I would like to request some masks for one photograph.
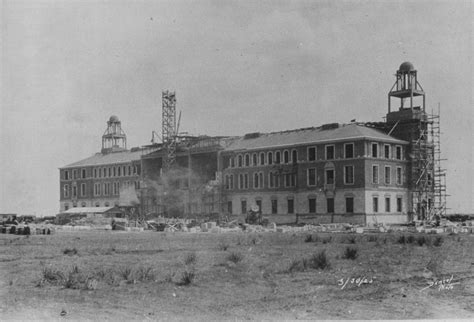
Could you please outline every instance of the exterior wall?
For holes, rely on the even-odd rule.
[[[374,189],[365,191],[365,197],[367,220],[367,224],[377,224],[384,223],[382,224],[397,223],[405,223],[408,221],[409,201],[409,193],[407,189]],[[385,199],[390,198],[390,211],[387,211],[385,207]],[[402,199],[401,211],[398,211],[397,206],[397,197]],[[378,207],[377,211],[374,211],[374,197],[378,197]]]

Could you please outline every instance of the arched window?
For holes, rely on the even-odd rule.
[[[275,162],[276,164],[280,164],[281,160],[281,155],[280,151],[276,151],[278,152],[275,152]]]
[[[252,156],[253,165],[256,166],[258,165],[258,158],[256,153],[255,152]]]
[[[266,153],[262,152],[260,154],[260,165],[264,165],[265,163],[265,154]]]
[[[251,155],[247,154],[245,156],[245,166],[248,166],[246,167],[250,166],[250,156]]]
[[[297,163],[298,159],[297,150],[292,150],[292,161],[293,163]]]
[[[239,155],[238,158],[238,167],[242,167],[243,165],[243,159],[242,155]]]
[[[284,153],[284,161],[285,165],[287,163],[289,163],[289,151],[285,150]]]
[[[269,165],[272,165],[273,163],[273,154],[272,152],[268,152],[268,157],[267,161]]]

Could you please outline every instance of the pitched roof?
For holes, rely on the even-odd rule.
[[[225,151],[252,149],[259,149],[272,147],[309,144],[314,143],[333,142],[342,140],[359,139],[366,139],[403,144],[407,144],[408,142],[394,138],[386,134],[379,130],[361,125],[353,123],[352,124],[340,125],[336,128],[331,128],[327,129],[323,127],[294,130],[280,132],[249,135],[236,139],[226,147]]]
[[[109,153],[105,154],[101,153],[97,153],[91,157],[72,163],[61,168],[71,168],[85,166],[93,166],[113,164],[122,163],[126,163],[139,160],[143,152],[142,150],[133,151],[127,150],[126,151],[114,152]]]

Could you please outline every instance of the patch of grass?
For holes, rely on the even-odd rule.
[[[243,258],[242,254],[233,252],[226,257],[227,260],[236,264],[242,260]]]
[[[187,265],[191,265],[196,263],[197,259],[197,257],[195,253],[191,253],[187,255],[186,256],[184,259],[184,264]]]
[[[66,255],[70,255],[70,256],[78,254],[78,252],[76,248],[67,248],[63,250],[63,254]]]
[[[406,243],[409,244],[413,244],[415,241],[415,237],[412,235],[408,235],[410,236],[406,237]]]
[[[417,244],[420,246],[422,246],[426,244],[427,245],[429,245],[429,239],[428,239],[424,236],[418,236],[416,239]]]
[[[310,268],[323,270],[324,269],[329,269],[330,265],[329,260],[325,252],[325,250],[311,256],[308,260],[308,265]]]
[[[180,279],[176,284],[181,286],[185,286],[189,285],[194,281],[195,277],[195,272],[192,270],[185,270],[181,275]]]
[[[293,259],[290,263],[286,271],[287,273],[300,272],[304,271],[306,270],[308,266],[308,262],[306,258],[302,258],[304,259]]]
[[[304,242],[308,243],[313,242],[313,237],[310,233],[308,236],[307,234],[304,240]]]
[[[345,238],[343,242],[349,244],[355,244],[356,242],[356,237],[354,236],[350,236],[346,238],[346,240]]]
[[[350,247],[346,247],[345,251],[344,252],[343,257],[344,259],[348,259],[355,260],[358,256],[358,252],[357,248]]]
[[[45,282],[55,285],[57,285],[61,284],[64,279],[64,274],[59,270],[47,267],[44,267],[42,271],[42,278],[40,282],[41,286]]]
[[[135,272],[135,277],[134,279],[141,282],[154,281],[155,279],[155,275],[152,267],[148,267],[140,266]]]
[[[401,244],[405,244],[406,242],[406,240],[405,235],[402,235],[398,237],[397,242],[397,243]]]
[[[132,279],[132,269],[129,267],[123,267],[119,269],[119,274],[122,279],[127,281],[131,281]]]

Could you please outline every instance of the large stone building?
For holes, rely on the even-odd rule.
[[[88,158],[60,169],[61,211],[74,207],[125,205],[138,207],[142,215],[152,214],[193,216],[216,213],[231,215],[245,214],[252,206],[257,207],[272,220],[278,222],[293,222],[298,219],[310,219],[314,222],[403,223],[414,219],[424,219],[445,209],[439,176],[442,172],[435,161],[439,152],[433,125],[433,118],[425,112],[425,95],[417,80],[417,73],[412,64],[405,62],[397,70],[395,83],[388,95],[388,114],[385,122],[339,124],[335,123],[309,128],[271,133],[252,133],[239,137],[179,136],[172,152],[175,158],[173,168],[167,169],[167,149],[163,144],[152,144],[142,148],[126,149],[126,137],[116,116],[111,117],[102,139],[102,151]],[[398,110],[392,110],[392,98],[398,98],[400,103]],[[417,98],[423,99],[420,105],[415,104]]]

